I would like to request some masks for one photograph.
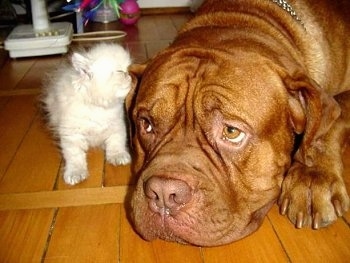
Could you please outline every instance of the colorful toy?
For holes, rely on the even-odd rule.
[[[137,5],[137,0],[82,0],[77,3],[72,5],[66,6],[65,10],[73,9],[77,12],[82,14],[83,21],[85,25],[96,16],[99,9],[105,9],[109,12],[112,10],[115,14],[117,18],[119,18],[122,23],[126,25],[131,25],[136,23],[140,15],[140,9],[138,3]],[[69,0],[66,1],[70,2]]]
[[[140,10],[139,6],[136,1],[137,0],[124,0],[120,5],[121,10],[120,15],[120,22],[126,25],[132,25],[136,23],[140,16]]]
[[[84,20],[85,25],[96,16],[96,13],[99,9],[107,6],[114,10],[115,13],[118,18],[120,17],[120,12],[119,14],[120,7],[120,3],[124,0],[82,0],[78,5],[77,12],[81,12]]]

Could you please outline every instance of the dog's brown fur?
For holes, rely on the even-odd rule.
[[[145,69],[139,84],[129,96],[127,101],[132,123],[132,140],[135,157],[133,171],[139,178],[131,203],[133,220],[136,230],[146,239],[162,238],[168,240],[207,246],[220,245],[237,240],[255,231],[272,205],[277,201],[281,210],[297,227],[310,226],[317,228],[329,225],[349,208],[349,199],[342,177],[343,167],[341,159],[342,149],[349,135],[350,117],[350,41],[350,1],[312,0],[289,0],[300,21],[270,0],[207,0],[193,19],[185,25],[173,43],[165,50],[152,59]],[[181,191],[173,189],[172,197],[181,196],[182,201],[177,203],[175,208],[167,205],[168,189],[179,185]]]

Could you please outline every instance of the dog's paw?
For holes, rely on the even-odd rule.
[[[345,185],[342,179],[335,175],[324,171],[320,171],[315,168],[311,168],[304,166],[301,164],[294,164],[292,168],[291,168],[282,185],[282,192],[279,201],[280,211],[282,215],[287,215],[290,220],[298,229],[306,226],[310,226],[315,229],[329,225],[336,220],[338,216],[342,216],[349,208],[349,197],[346,191]]]
[[[125,165],[130,163],[131,161],[131,157],[129,153],[130,152],[124,151],[120,152],[117,152],[113,154],[109,153],[106,154],[107,161],[112,164],[115,165]]]
[[[63,178],[66,184],[73,185],[80,183],[88,177],[88,171],[84,169],[79,170],[71,169],[66,169],[64,173]]]

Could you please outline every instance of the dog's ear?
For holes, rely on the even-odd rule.
[[[144,71],[147,66],[147,63],[143,64],[131,64],[128,68],[129,73],[132,74],[137,77],[141,77]]]
[[[132,121],[133,116],[132,115],[132,110],[136,97],[137,89],[143,73],[147,65],[148,64],[133,64],[128,67],[129,76],[130,75],[132,79],[131,88],[125,100],[125,104],[127,115],[129,119],[129,135],[132,142],[134,137],[136,129],[136,128],[133,122]],[[134,143],[130,144],[131,149],[134,149]],[[135,154],[140,154],[141,151],[135,151]]]
[[[309,166],[312,166],[313,161],[311,156],[308,155],[307,149],[311,147],[314,143],[328,132],[336,119],[340,116],[341,110],[335,99],[319,87],[317,83],[303,74],[297,74],[292,77],[289,76],[284,78],[284,82],[290,95],[289,100],[289,105],[291,116],[291,121],[295,131],[298,134],[303,134],[303,138],[301,144],[298,149],[295,156],[300,161]]]
[[[132,104],[134,96],[136,92],[138,84],[147,65],[148,64],[133,64],[128,67],[128,71],[132,79],[132,85],[130,90],[127,96],[125,101],[126,105],[126,108],[129,110]]]

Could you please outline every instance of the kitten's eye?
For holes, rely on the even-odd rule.
[[[151,123],[148,119],[144,118],[141,118],[140,121],[140,126],[143,132],[147,133],[148,134],[152,132],[153,132],[153,127]]]
[[[122,70],[115,70],[114,73],[115,74],[122,76],[124,76],[128,75],[128,73]]]
[[[119,70],[115,71],[115,73],[117,76],[127,80],[131,80],[131,78],[128,72],[126,72],[122,70]]]
[[[240,143],[244,139],[246,135],[244,132],[237,128],[232,126],[225,126],[222,133],[223,137],[223,140],[227,140],[233,143]]]

